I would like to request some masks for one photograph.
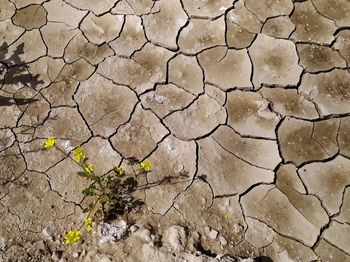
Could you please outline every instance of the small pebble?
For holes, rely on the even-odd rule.
[[[132,233],[136,231],[138,228],[137,226],[134,225],[130,226],[129,230],[130,228],[130,232],[132,232]]]
[[[222,246],[228,245],[226,244],[228,243],[227,240],[224,238],[226,237],[220,236],[219,239],[220,242]]]
[[[210,228],[208,227],[204,227],[204,231],[206,235],[209,235],[210,231]]]
[[[43,240],[39,240],[41,241],[36,241],[34,244],[34,248],[37,250],[45,250],[45,245]]]
[[[218,235],[218,231],[217,231],[213,229],[212,229],[209,234],[209,238],[214,239],[216,239],[217,235]]]

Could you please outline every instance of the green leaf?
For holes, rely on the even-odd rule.
[[[109,199],[106,195],[102,195],[99,201],[100,201],[101,204],[104,204],[109,201]]]
[[[88,174],[85,172],[81,171],[76,173],[78,174],[78,175],[82,177],[88,177]]]
[[[91,211],[93,210],[95,206],[93,205],[95,204],[91,203],[88,205],[88,210]]]
[[[95,193],[93,188],[89,187],[87,188],[86,188],[81,192],[86,196],[93,196]]]

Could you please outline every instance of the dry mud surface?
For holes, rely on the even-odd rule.
[[[273,261],[313,261],[350,262],[350,1],[344,0],[101,0],[0,0],[0,260],[7,261],[237,261],[222,254],[248,258],[267,256]],[[105,171],[127,159],[150,160],[154,168],[145,181],[152,184],[169,176],[185,173],[189,176],[179,182],[146,188],[139,193],[146,205],[127,220],[127,234],[122,241],[101,243],[100,228],[95,227],[93,233],[75,246],[65,247],[62,237],[69,228],[74,227],[84,219],[81,208],[84,180],[75,174],[77,170],[67,157],[56,150],[42,150],[43,139],[51,135],[55,136],[58,144],[68,149],[80,145],[85,148],[97,171]]]

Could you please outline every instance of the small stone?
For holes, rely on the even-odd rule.
[[[38,250],[45,250],[45,244],[43,240],[38,240],[40,241],[36,241],[34,244],[34,248]]]
[[[185,228],[177,225],[167,228],[163,237],[163,243],[169,250],[176,251],[180,251],[184,250],[184,248],[187,242],[187,233]]]
[[[54,229],[55,231],[54,226],[51,222],[50,222],[48,226],[45,227],[42,231],[42,235],[47,239],[52,239],[55,234]]]
[[[0,250],[4,250],[6,242],[5,243],[5,238],[1,236],[0,237]]]
[[[133,236],[135,236],[142,240],[143,241],[148,243],[152,241],[151,237],[151,233],[150,230],[146,229],[140,229],[135,232]],[[131,227],[130,230],[131,232]]]
[[[204,233],[207,235],[209,235],[210,231],[210,228],[206,226],[204,228]]]
[[[150,237],[153,243],[157,241],[159,239],[157,235],[151,235]]]
[[[75,258],[79,257],[79,253],[75,252],[71,255]]]
[[[224,238],[226,237],[220,236],[219,239],[221,245],[224,246],[228,244],[227,240]]]
[[[130,226],[129,230],[131,231],[129,232],[133,232],[132,233],[136,231],[138,228],[137,226],[133,225],[131,226]]]
[[[220,255],[216,257],[220,260],[217,261],[224,262],[254,262],[255,260],[251,258],[244,259],[239,257],[235,257],[228,255]],[[247,256],[251,255],[247,253]]]
[[[54,251],[52,254],[51,259],[52,257],[53,261],[58,261],[62,259],[63,253],[62,251]]]
[[[100,231],[100,235],[101,237],[99,243],[102,244],[103,244],[109,241],[117,241],[119,240],[126,234],[127,230],[127,222],[123,220],[119,220],[119,221],[112,222],[111,224],[107,223],[103,223],[103,224]]]
[[[218,235],[218,231],[217,231],[214,229],[212,229],[209,234],[209,236],[208,234],[209,238],[214,239],[216,239]]]

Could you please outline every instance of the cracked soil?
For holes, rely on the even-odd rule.
[[[0,261],[235,261],[232,257],[259,258],[255,261],[297,261],[350,262],[350,0],[65,0],[0,0]],[[99,227],[95,227],[93,233],[75,246],[65,247],[62,237],[69,228],[73,228],[83,220],[82,208],[84,201],[81,192],[87,182],[76,175],[77,167],[58,150],[42,150],[43,140],[53,135],[59,144],[67,149],[80,145],[85,148],[97,171],[103,172],[132,158],[151,161],[154,167],[145,180],[146,186],[138,192],[145,205],[127,218],[128,235],[118,242],[99,243]],[[147,186],[180,173],[187,173],[186,177],[176,183]]]

